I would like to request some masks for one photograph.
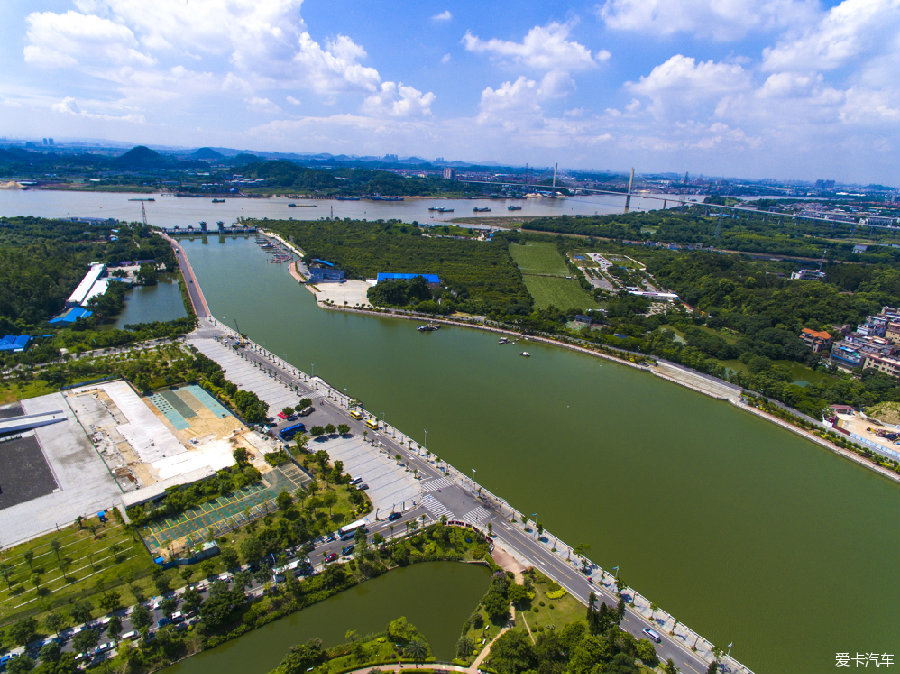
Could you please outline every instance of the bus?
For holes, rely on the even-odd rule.
[[[379,423],[377,419],[375,418],[368,418],[365,423],[368,427],[372,429],[377,430],[379,429]]]
[[[352,409],[349,413],[352,418],[358,420],[359,420],[363,419],[363,415],[360,411],[356,409]]]
[[[367,532],[366,525],[366,519],[360,519],[338,529],[340,540],[348,540],[354,537],[357,530],[362,530],[364,533]]]

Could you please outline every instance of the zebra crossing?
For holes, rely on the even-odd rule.
[[[478,525],[480,521],[489,516],[489,512],[481,506],[478,506],[462,516],[461,521],[465,522],[474,526]]]
[[[422,499],[421,504],[424,507],[434,516],[438,518],[442,516],[446,516],[448,520],[456,519],[454,513],[442,503],[435,498],[430,493]]]
[[[421,487],[424,492],[431,492],[439,490],[445,487],[451,486],[451,481],[446,477],[441,477],[422,484]]]

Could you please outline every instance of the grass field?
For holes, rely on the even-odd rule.
[[[8,578],[3,579],[0,591],[0,625],[31,615],[39,616],[54,608],[64,613],[75,600],[87,599],[97,608],[99,596],[108,589],[146,577],[146,590],[150,589],[149,577],[154,566],[145,548],[120,524],[112,519],[104,525],[92,518],[85,520],[81,529],[74,525],[3,551],[0,555],[0,563],[8,566]],[[118,587],[123,599],[131,594]],[[58,555],[53,542],[58,542]],[[33,555],[29,563],[28,554]]]
[[[545,276],[524,275],[523,279],[527,289],[534,298],[537,308],[543,308],[554,306],[561,309],[577,308],[581,309],[594,308],[602,308],[603,305],[597,302],[582,288],[577,280]]]
[[[547,243],[535,243],[519,244],[511,243],[509,247],[510,254],[523,274],[545,274],[564,277],[570,274],[563,258],[555,244]]]
[[[552,306],[562,309],[577,308],[582,309],[602,307],[581,286],[577,279],[566,277],[572,274],[555,245],[550,243],[535,243],[519,244],[511,243],[509,249],[512,257],[522,273],[525,285],[534,300],[537,308],[546,308]]]

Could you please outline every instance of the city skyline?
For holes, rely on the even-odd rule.
[[[267,151],[376,155],[390,153],[457,160],[619,169],[633,165],[643,172],[673,171],[756,178],[833,178],[843,182],[896,184],[900,88],[896,72],[900,46],[900,0],[845,0],[839,3],[777,0],[758,6],[745,0],[660,2],[612,0],[553,8],[534,2],[516,3],[514,12],[474,3],[422,3],[394,15],[378,7],[348,2],[161,0],[151,13],[130,0],[14,0],[0,9],[3,25],[16,28],[1,48],[0,115],[6,136],[88,137],[165,146],[220,146]]]

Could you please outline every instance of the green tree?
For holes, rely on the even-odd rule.
[[[535,669],[538,665],[536,652],[524,630],[514,629],[503,634],[492,646],[488,664],[501,674],[517,674],[524,671]]]
[[[54,538],[50,542],[51,547],[57,557],[58,563],[60,560],[60,554],[61,544],[58,539]]]
[[[472,640],[468,636],[464,635],[458,639],[456,646],[456,657],[467,658],[471,657],[475,646]]]
[[[233,457],[238,468],[242,468],[248,465],[248,459],[249,455],[247,450],[242,447],[237,447],[233,452]]]
[[[99,633],[92,629],[84,629],[76,634],[73,639],[73,647],[75,651],[81,653],[86,652],[96,646],[99,640]]]
[[[285,489],[279,492],[276,498],[277,505],[281,511],[286,511],[292,507],[293,501],[292,497]]]
[[[75,602],[70,610],[70,615],[73,621],[76,625],[90,622],[93,608],[89,601],[84,600]]]
[[[50,632],[58,634],[66,622],[65,618],[59,613],[55,611],[51,611],[44,619],[44,624]]]
[[[338,501],[338,497],[336,492],[329,490],[324,493],[322,498],[324,504],[329,510],[329,515],[331,515],[333,507]]]
[[[336,429],[335,425],[331,423],[328,423],[325,427],[325,433],[329,435],[331,435],[335,433]]]
[[[101,607],[108,613],[116,610],[121,607],[121,597],[119,592],[114,590],[109,590],[103,594],[99,602]]]
[[[237,553],[231,546],[223,546],[220,551],[220,557],[226,569],[234,569],[238,567],[240,563]]]
[[[119,635],[123,632],[123,626],[121,620],[118,616],[113,616],[107,626],[107,634],[113,641],[117,640]]]
[[[142,604],[139,604],[134,607],[130,616],[131,623],[136,630],[142,631],[150,626],[152,617],[149,610]]]
[[[37,628],[37,621],[33,618],[25,618],[13,624],[8,630],[8,634],[14,643],[23,646],[27,645],[35,636]]]
[[[345,435],[349,433],[350,429],[349,425],[345,424],[339,424],[337,428],[338,432],[342,435]]]
[[[310,430],[310,435],[315,438],[321,437],[326,433],[325,429],[321,426],[313,426]]]
[[[34,553],[32,550],[28,550],[23,553],[22,558],[23,556],[23,561],[29,565],[31,571],[33,572],[33,565]]]
[[[305,674],[309,670],[316,667],[325,661],[325,653],[322,647],[321,641],[317,639],[313,639],[302,645],[296,646],[292,646],[281,662],[277,669],[284,674]]]
[[[293,407],[286,407],[281,410],[282,414],[286,417],[293,415],[295,411]]]
[[[429,648],[427,643],[420,637],[416,637],[411,639],[404,649],[405,654],[415,662],[421,662],[427,658],[429,653]]]
[[[178,600],[174,597],[166,597],[161,601],[160,605],[160,609],[167,618],[171,618],[172,614],[177,610],[178,606]]]
[[[34,662],[31,657],[25,654],[13,659],[7,664],[6,669],[9,674],[26,674],[34,669]]]
[[[203,598],[199,591],[195,589],[189,589],[184,592],[182,599],[182,608],[186,613],[190,613],[198,611],[203,602]],[[235,576],[235,587],[237,587],[237,573]]]
[[[13,567],[11,564],[4,562],[0,562],[0,575],[2,575],[9,589],[11,587],[10,578],[12,574]]]

